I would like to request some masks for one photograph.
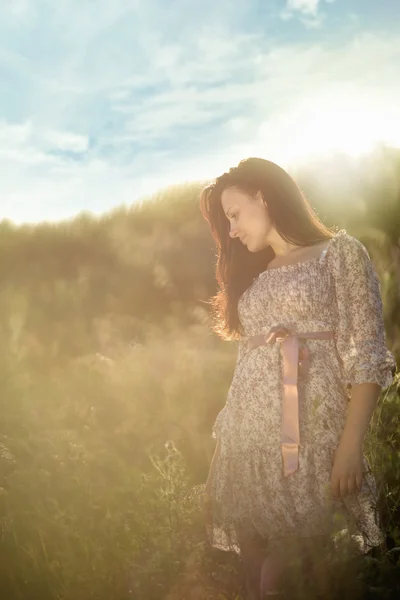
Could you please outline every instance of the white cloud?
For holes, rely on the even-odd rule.
[[[18,18],[22,18],[28,16],[30,12],[31,6],[30,0],[11,0],[9,3],[8,8],[11,14]]]
[[[16,28],[18,20],[24,36],[17,38],[14,28],[0,60],[0,74],[6,83],[0,102],[4,117],[0,125],[0,213],[18,221],[65,218],[86,209],[99,213],[119,204],[132,202],[162,186],[182,181],[213,177],[247,155],[255,154],[282,161],[300,152],[315,106],[335,97],[366,98],[371,90],[380,90],[379,98],[369,109],[365,122],[374,115],[377,136],[387,126],[376,118],[376,110],[390,111],[392,122],[399,118],[400,95],[396,75],[400,57],[400,40],[389,35],[360,34],[351,43],[333,36],[326,43],[280,43],[277,35],[249,34],[233,24],[244,18],[245,3],[205,0],[204,13],[193,15],[177,0],[167,5],[151,0],[140,6],[132,0],[79,4],[72,0],[51,4],[46,0],[29,2],[30,19],[14,14],[10,18]],[[313,19],[312,3],[297,3],[297,13]],[[0,35],[4,30],[5,8],[0,8]],[[335,107],[331,104],[327,113],[335,119]],[[40,18],[48,14],[45,26]]]
[[[67,151],[78,153],[86,152],[88,149],[88,137],[67,132],[53,131],[48,131],[43,133],[43,140],[49,148],[56,150]]]
[[[289,20],[298,15],[300,22],[308,28],[319,28],[326,21],[326,14],[321,11],[321,6],[323,1],[330,4],[336,1],[334,0],[287,0],[287,3],[280,16],[284,20]]]
[[[44,153],[50,151],[61,151],[77,153],[81,153],[87,151],[88,147],[88,137],[69,132],[46,129],[36,126],[30,121],[15,125],[2,121],[0,124],[0,152],[5,153],[13,151],[21,151],[21,156],[24,150],[35,151],[39,150]],[[50,154],[49,158],[52,158]]]
[[[30,122],[12,125],[4,121],[0,123],[0,147],[11,147],[22,144],[28,142],[32,132],[32,126]]]
[[[287,5],[287,10],[291,12],[298,11],[303,13],[307,15],[316,15],[318,7],[320,0],[288,0]]]

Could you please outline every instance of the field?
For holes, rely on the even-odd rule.
[[[170,188],[132,208],[121,208],[98,219],[84,214],[69,222],[17,227],[7,221],[0,222],[0,332],[1,419],[0,424],[0,598],[7,600],[200,600],[208,598],[236,600],[244,599],[237,556],[208,548],[202,514],[193,492],[205,482],[214,446],[210,431],[217,413],[223,406],[236,359],[236,344],[221,341],[211,330],[207,301],[215,293],[213,241],[198,211],[199,183]],[[312,173],[299,174],[301,185],[325,224],[341,226],[365,244],[380,276],[388,346],[399,361],[400,351],[400,155],[393,151],[362,167],[351,189],[325,192],[323,180],[317,187]],[[389,546],[355,563],[343,559],[321,567],[321,576],[303,588],[299,578],[288,579],[289,598],[396,598],[400,592],[400,378],[398,373],[392,386],[382,394],[366,442],[367,457],[380,476],[380,507]]]

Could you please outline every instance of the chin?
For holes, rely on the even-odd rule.
[[[248,252],[255,253],[262,251],[264,249],[262,245],[263,244],[256,245],[258,244],[254,243],[252,244],[251,242],[246,244]]]
[[[249,241],[248,239],[244,245],[247,249],[248,251],[253,252],[254,250],[254,246],[250,240]]]

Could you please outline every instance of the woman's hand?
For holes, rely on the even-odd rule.
[[[360,492],[363,479],[363,458],[362,445],[358,442],[352,442],[342,438],[335,453],[334,462],[331,475],[331,487],[332,495],[337,498],[342,498],[350,494],[356,494]]]

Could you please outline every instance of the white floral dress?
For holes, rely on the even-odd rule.
[[[321,256],[307,261],[269,269],[261,273],[239,299],[239,314],[246,337],[240,340],[237,362],[225,405],[218,415],[213,428],[213,437],[220,440],[220,451],[216,461],[212,487],[212,522],[207,526],[210,544],[218,549],[239,551],[238,530],[247,526],[272,544],[286,539],[344,532],[357,541],[362,553],[384,541],[375,507],[377,496],[375,478],[364,456],[365,473],[361,493],[336,500],[330,494],[330,481],[334,455],[345,424],[351,384],[374,382],[385,388],[391,384],[396,368],[394,356],[387,348],[383,318],[379,279],[364,244],[341,229],[329,242]],[[298,471],[284,477],[282,471],[281,434],[282,362],[279,344],[264,345],[250,350],[246,349],[246,338],[259,333],[267,333],[273,326],[283,326],[298,332],[334,330],[334,339],[305,339],[310,355],[308,378],[298,381],[300,443]]]

